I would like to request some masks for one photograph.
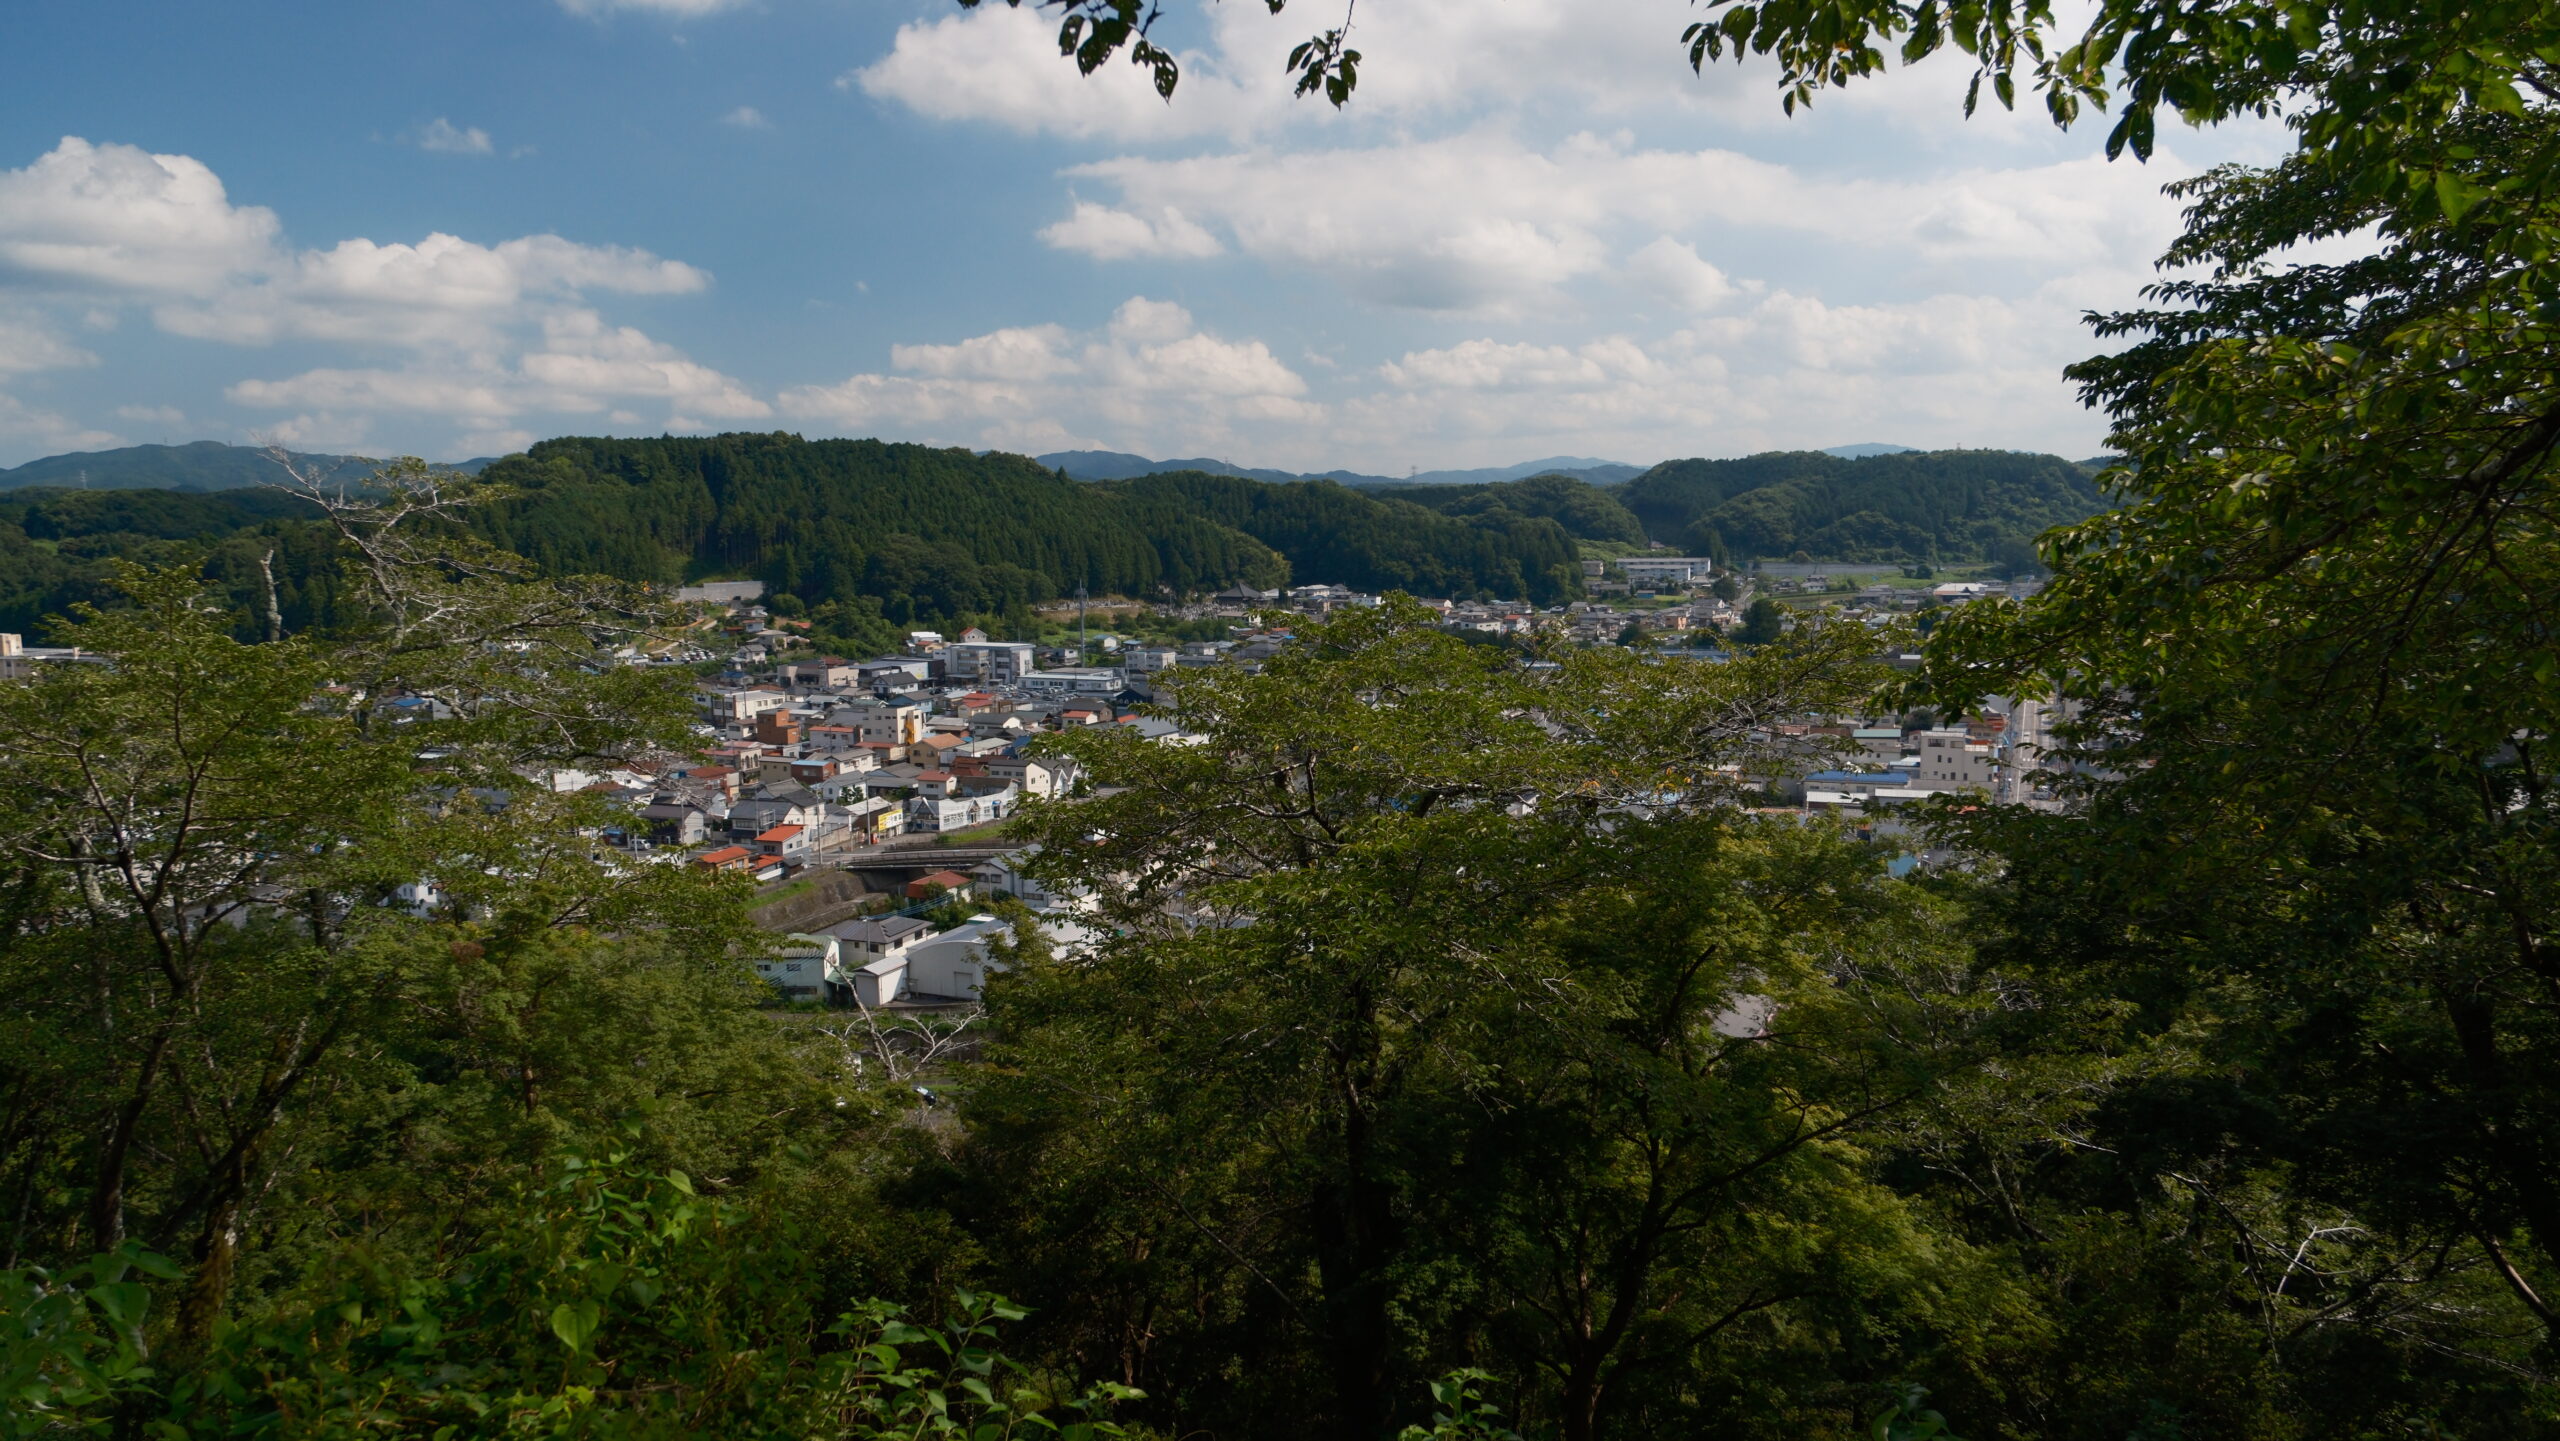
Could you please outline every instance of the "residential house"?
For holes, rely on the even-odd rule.
[[[767,712],[787,707],[792,699],[783,692],[766,689],[710,690],[704,693],[703,709],[714,722],[744,724]]]
[[[754,844],[760,854],[777,859],[789,866],[805,865],[812,853],[816,837],[811,827],[803,824],[785,824],[770,828],[754,837]]]
[[[829,928],[827,933],[838,939],[841,971],[849,994],[849,1002],[873,1009],[899,999],[905,988],[906,959],[914,946],[933,936],[933,926],[914,917],[890,916],[852,920]]]
[[[1130,679],[1140,679],[1174,667],[1180,654],[1179,650],[1171,647],[1149,646],[1132,646],[1122,653],[1122,668]]]
[[[837,658],[803,661],[782,666],[780,674],[785,686],[794,691],[839,691],[852,688],[860,683],[861,671],[853,663]]]
[[[920,655],[881,658],[864,662],[857,669],[860,688],[884,696],[909,692],[933,679],[937,662],[934,658]]]
[[[909,697],[881,697],[858,701],[827,718],[830,724],[854,726],[863,744],[910,746],[922,737],[928,709],[922,701]]]
[[[910,901],[928,900],[940,891],[967,895],[973,883],[970,877],[959,872],[947,869],[930,873],[909,882],[904,893]]]
[[[1090,898],[1058,893],[1027,873],[1026,867],[1033,854],[1030,849],[994,857],[972,868],[971,875],[981,895],[1003,894],[1014,897],[1036,911],[1074,909],[1090,902]]]
[[[1001,789],[981,794],[937,797],[919,794],[907,801],[907,830],[912,833],[946,832],[1004,819],[1015,810],[1021,792],[1014,786],[1006,783]]]
[[[840,950],[837,938],[829,934],[789,934],[771,955],[758,958],[754,965],[760,977],[771,983],[784,999],[792,1001],[824,1001],[832,998],[829,991],[840,988]]]
[[[1861,727],[1853,730],[1850,737],[1864,756],[1880,761],[1891,761],[1906,754],[1904,734],[1899,727]]]
[[[783,790],[768,789],[756,796],[734,803],[729,814],[729,828],[733,837],[754,836],[780,825],[806,826],[815,820],[814,809],[820,803],[813,793],[797,787]]]
[[[849,841],[855,844],[873,845],[904,834],[906,827],[906,812],[903,802],[888,797],[865,796],[839,808],[836,814],[842,817]]]
[[[689,847],[701,844],[707,837],[708,827],[704,811],[694,806],[668,800],[640,807],[636,814],[645,825],[647,838],[654,844]]]
[[[931,769],[944,769],[948,758],[966,743],[965,735],[938,732],[922,736],[910,749],[910,756],[917,763]]]
[[[1030,757],[1018,754],[1005,754],[988,757],[984,764],[987,776],[1016,785],[1024,797],[1039,799],[1056,799],[1070,794],[1082,773],[1074,758],[1063,756]]]
[[[757,859],[756,853],[745,846],[733,844],[708,851],[693,858],[692,864],[714,871],[745,870]]]

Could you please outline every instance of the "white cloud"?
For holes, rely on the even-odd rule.
[[[475,127],[456,127],[448,118],[439,117],[417,129],[415,142],[419,149],[429,152],[486,156],[494,152],[493,140],[486,130]]]
[[[1921,446],[2024,445],[2080,454],[2103,428],[2072,402],[2058,369],[2087,346],[2075,331],[2046,326],[2064,287],[2133,286],[2130,276],[2077,275],[2020,300],[1946,292],[1883,305],[1840,305],[1781,288],[1755,298],[1737,287],[1719,301],[1727,308],[1654,338],[1618,333],[1564,343],[1485,335],[1408,351],[1381,363],[1325,374],[1321,391],[1257,340],[1213,333],[1180,305],[1136,297],[1091,332],[1050,324],[1008,327],[949,343],[897,345],[890,370],[782,392],[777,409],[810,428],[1022,451],[1095,446],[1161,455],[1207,455],[1300,469],[1496,463],[1538,453],[1598,454],[1636,461],[1817,446],[1874,434]]]
[[[1715,317],[1651,342],[1615,335],[1571,346],[1478,339],[1408,353],[1377,368],[1379,386],[1337,407],[1336,436],[1367,454],[1500,456],[1558,451],[1649,459],[1833,444],[1846,435],[1881,434],[1922,446],[2023,445],[2074,451],[2091,445],[2103,427],[2072,403],[2058,369],[2087,349],[2086,339],[2045,322],[2058,303],[2051,293],[2016,301],[1949,292],[1886,305],[1852,306],[1779,290],[1735,314]]]
[[[31,316],[0,313],[0,375],[93,366],[99,362],[96,355],[63,339],[44,320]]]
[[[591,305],[597,295],[683,295],[706,290],[711,278],[698,268],[630,247],[584,244],[546,233],[486,244],[439,232],[414,242],[350,238],[316,250],[288,247],[272,211],[232,205],[218,177],[197,160],[69,138],[24,170],[0,171],[0,374],[92,364],[96,357],[62,339],[46,315],[114,318],[109,306],[141,306],[167,334],[244,346],[300,339],[364,351],[359,364],[324,364],[283,379],[242,379],[226,392],[239,405],[303,413],[283,426],[345,434],[375,413],[446,417],[496,433],[531,415],[585,415],[632,403],[663,403],[667,422],[762,418],[770,408],[738,382],[631,328],[608,323]],[[38,425],[20,405],[14,434]]]
[[[506,328],[539,313],[542,300],[570,300],[590,290],[638,294],[680,294],[704,290],[710,277],[693,267],[623,247],[583,245],[550,235],[523,237],[489,247],[440,232],[414,243],[350,239],[327,250],[274,256],[264,272],[242,276],[207,303],[165,303],[154,311],[160,326],[176,334],[240,344],[264,344],[287,337],[412,346],[497,344]]]
[[[949,345],[898,345],[892,347],[892,363],[896,368],[936,378],[1005,382],[1041,381],[1074,371],[1077,363],[1067,354],[1069,335],[1061,326],[1003,329]]]
[[[592,310],[570,309],[543,318],[543,343],[508,362],[486,354],[427,360],[407,367],[317,368],[278,380],[251,379],[236,383],[225,393],[236,403],[259,408],[317,410],[341,413],[405,412],[458,418],[484,431],[528,415],[593,415],[611,412],[617,399],[666,401],[672,429],[703,429],[695,414],[718,420],[761,419],[772,409],[734,380],[631,328],[610,326]]]
[[[1887,274],[1916,265],[1995,267],[1978,278],[2014,291],[2069,267],[2142,264],[2176,229],[2176,203],[2156,193],[2164,172],[2183,173],[2168,156],[2146,173],[2111,166],[2096,157],[2015,169],[1965,171],[1929,179],[1820,180],[1729,150],[1670,151],[1635,148],[1621,138],[1581,134],[1541,149],[1494,130],[1449,137],[1342,150],[1280,152],[1259,150],[1169,159],[1126,156],[1074,167],[1071,178],[1113,186],[1123,201],[1116,209],[1080,202],[1076,215],[1041,233],[1050,245],[1108,255],[1115,239],[1131,254],[1184,255],[1177,248],[1136,249],[1142,216],[1176,216],[1202,234],[1192,251],[1223,236],[1248,257],[1325,272],[1358,298],[1414,310],[1512,314],[1552,307],[1564,285],[1606,272],[1619,237],[1651,231],[1657,238],[1633,256],[1628,279],[1690,308],[1722,300],[1727,280],[1682,233],[1793,235],[1868,251]]]
[[[1738,289],[1722,270],[1701,258],[1693,245],[1663,235],[1630,255],[1623,272],[1628,282],[1640,291],[1682,310],[1703,311],[1717,308],[1736,294]]]
[[[1209,45],[1177,52],[1183,74],[1171,105],[1155,95],[1147,74],[1121,60],[1086,78],[1058,52],[1057,19],[1033,6],[988,6],[901,27],[888,55],[842,75],[838,83],[937,120],[993,124],[1020,133],[1137,141],[1334,128],[1374,118],[1400,122],[1559,98],[1611,114],[1640,106],[1738,109],[1737,100],[1775,111],[1771,97],[1726,66],[1697,77],[1688,70],[1677,38],[1692,16],[1682,0],[1627,0],[1601,8],[1566,0],[1508,0],[1503,4],[1413,4],[1365,9],[1357,18],[1353,43],[1369,57],[1350,114],[1295,95],[1278,58],[1315,27],[1295,12],[1274,19],[1259,6],[1221,6],[1207,14]]]
[[[988,5],[965,13],[903,25],[886,57],[841,75],[835,83],[937,120],[988,123],[1022,134],[1042,133],[1123,139],[1162,139],[1213,133],[1243,134],[1263,127],[1286,109],[1288,97],[1276,64],[1257,86],[1237,82],[1215,59],[1199,53],[1183,54],[1184,75],[1173,104],[1157,96],[1147,76],[1130,64],[1115,62],[1088,78],[1058,53],[1056,20],[1036,8]]]
[[[741,105],[721,117],[721,123],[735,128],[747,130],[768,130],[773,128],[769,119],[759,110],[753,106]]]
[[[372,430],[371,417],[328,414],[306,414],[263,425],[248,433],[251,443],[261,446],[277,446],[299,451],[330,453],[355,453],[365,449]]]
[[[120,418],[134,423],[167,427],[183,425],[186,421],[186,414],[175,406],[118,405],[115,413]]]
[[[1124,303],[1104,328],[1081,334],[1053,325],[1004,329],[951,344],[894,347],[894,374],[860,373],[836,384],[785,390],[780,407],[793,417],[855,433],[883,433],[936,441],[1029,450],[1093,443],[1089,432],[1105,429],[1121,442],[1187,453],[1245,442],[1323,419],[1323,408],[1307,398],[1308,384],[1258,340],[1236,341],[1208,333],[1179,305],[1138,297]]]
[[[0,392],[0,441],[38,456],[124,445],[124,438],[113,432],[90,428],[56,412],[34,407],[15,397]]]
[[[1039,231],[1041,240],[1055,248],[1080,252],[1098,259],[1113,260],[1140,258],[1203,258],[1221,253],[1223,247],[1215,237],[1170,206],[1152,217],[1079,201],[1070,216]]]
[[[261,207],[233,207],[214,172],[189,156],[152,154],[128,145],[94,145],[79,137],[65,137],[56,148],[23,170],[0,170],[0,279],[115,292],[203,292],[265,262],[273,253],[280,228],[273,212]]]

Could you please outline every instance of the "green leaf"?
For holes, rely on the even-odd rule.
[[[554,1308],[549,1317],[550,1329],[572,1353],[583,1353],[589,1341],[600,1328],[602,1317],[601,1307],[592,1300],[562,1303]]]

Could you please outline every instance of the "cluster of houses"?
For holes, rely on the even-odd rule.
[[[1015,935],[1016,922],[982,910],[949,927],[905,910],[853,918],[818,930],[789,934],[771,954],[756,962],[757,971],[786,1000],[865,1009],[942,1007],[976,1002],[988,977],[1006,966],[1006,951],[1029,938]],[[948,871],[921,877],[908,886],[909,897],[953,903],[1004,895],[1022,903],[1053,955],[1072,956],[1091,944],[1095,933],[1078,919],[1083,907],[1078,898],[1053,896],[1023,870],[1024,853],[994,857],[964,872]]]
[[[607,838],[636,850],[688,849],[692,864],[771,877],[819,865],[904,837],[940,835],[1004,821],[1026,800],[1070,795],[1082,777],[1071,758],[1031,755],[1030,743],[1041,734],[1100,725],[1150,726],[1128,708],[1138,700],[1120,671],[1060,674],[1032,669],[1027,646],[987,641],[975,631],[951,645],[919,634],[917,654],[860,662],[821,657],[788,663],[753,681],[709,684],[697,691],[703,737],[700,765],[654,778],[645,795],[631,794],[631,822]]]
[[[1852,820],[1949,793],[1973,793],[2001,803],[2058,810],[2051,784],[2055,777],[2048,751],[2049,727],[2058,717],[2054,700],[1994,697],[1983,710],[1958,725],[1915,727],[1804,726],[1797,729],[1847,742],[1852,757],[1839,768],[1817,771],[1801,778],[1802,804],[1808,811],[1838,813]]]

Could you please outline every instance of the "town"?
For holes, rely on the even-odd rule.
[[[543,776],[554,789],[593,791],[621,817],[593,837],[632,861],[741,872],[776,894],[796,892],[815,901],[761,911],[782,938],[755,966],[784,1002],[876,1010],[945,1010],[974,1004],[1012,926],[979,905],[1003,896],[1037,916],[1051,947],[1070,953],[1088,940],[1071,901],[1049,896],[1026,873],[1006,824],[1025,803],[1072,799],[1089,785],[1074,759],[1036,745],[1040,737],[1092,727],[1122,726],[1160,743],[1183,744],[1178,698],[1183,675],[1207,667],[1258,668],[1293,638],[1292,620],[1380,604],[1381,597],[1321,583],[1280,590],[1231,589],[1182,608],[1180,619],[1226,621],[1230,638],[1162,645],[1090,630],[1066,646],[992,639],[982,630],[909,632],[905,653],[858,659],[817,654],[763,604],[760,582],[687,586],[676,599],[693,612],[686,646],[654,658],[714,671],[697,686],[701,751],[692,765]],[[1647,644],[1669,654],[1713,659],[1762,593],[1791,599],[1781,624],[1883,624],[1907,612],[2032,590],[2034,583],[1836,586],[1818,568],[1780,577],[1733,573],[1705,558],[1663,555],[1587,562],[1585,589],[1625,602],[1578,601],[1545,609],[1486,600],[1421,600],[1451,632],[1497,639],[1545,637],[1562,644]],[[2051,703],[2003,700],[1967,717],[1803,717],[1781,729],[1837,753],[1837,764],[1805,775],[1762,778],[1768,810],[1835,818],[1874,840],[1912,836],[1898,809],[1957,792],[2038,809],[2056,809],[2046,755]],[[29,665],[29,650],[0,641],[0,664]],[[1898,871],[1927,859],[1915,838]]]

